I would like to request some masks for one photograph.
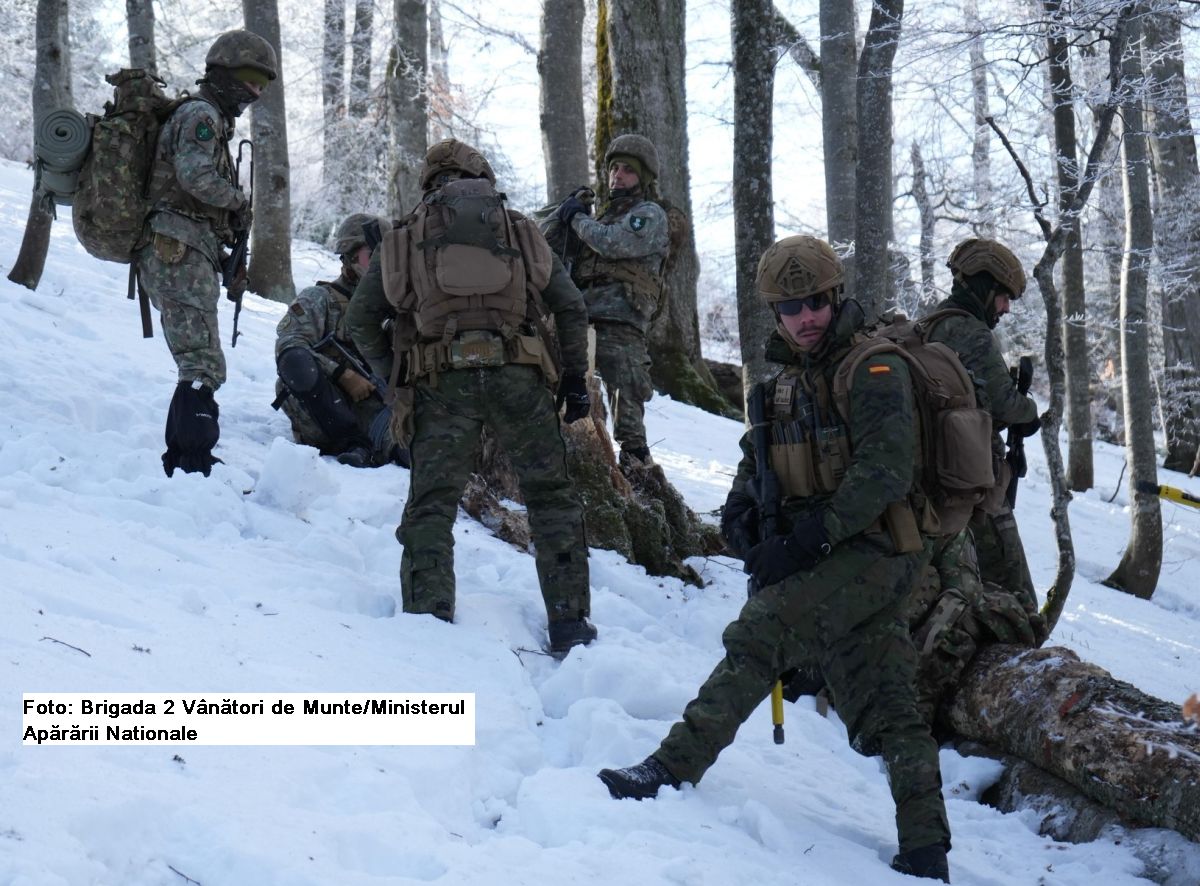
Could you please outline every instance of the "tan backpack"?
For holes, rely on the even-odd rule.
[[[549,283],[553,259],[550,248],[533,222],[503,207],[506,198],[485,179],[460,179],[449,182],[427,196],[401,226],[383,233],[381,258],[384,292],[391,304],[411,317],[419,341],[411,353],[409,378],[421,377],[449,368],[501,365],[510,362],[540,364],[549,378],[556,374],[551,355],[536,329],[541,309],[540,293]]]
[[[839,367],[833,382],[834,403],[843,417],[849,420],[851,387],[855,371],[864,360],[882,354],[898,354],[908,364],[914,387],[914,400],[920,428],[916,458],[918,488],[924,499],[915,510],[921,534],[939,536],[955,534],[966,526],[972,514],[995,483],[991,445],[992,427],[990,412],[978,407],[974,385],[957,354],[945,344],[927,341],[930,318],[916,323],[899,314],[884,318],[880,325],[868,329]]]

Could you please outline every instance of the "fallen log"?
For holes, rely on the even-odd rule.
[[[963,674],[959,686],[940,711],[945,723],[960,735],[1029,762],[1074,786],[1084,795],[1117,812],[1130,825],[1170,828],[1193,841],[1200,841],[1200,730],[1194,722],[1185,722],[1180,706],[1150,696],[1061,647],[1026,649],[1005,644],[982,648]]]

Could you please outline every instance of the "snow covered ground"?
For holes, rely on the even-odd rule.
[[[545,627],[532,561],[462,516],[457,525],[458,624],[399,612],[397,523],[409,485],[404,469],[355,471],[291,443],[285,418],[272,410],[274,326],[283,306],[248,297],[221,404],[222,436],[213,477],[161,474],[162,424],[176,376],[161,335],[143,342],[135,305],[125,300],[125,268],[94,261],[76,244],[66,214],[56,223],[47,270],[37,293],[0,280],[0,791],[0,884],[7,886],[171,886],[453,884],[898,884],[914,882],[886,868],[895,849],[891,800],[878,762],[850,751],[840,722],[817,715],[809,698],[787,707],[787,744],[774,746],[764,705],[700,785],[644,803],[612,801],[594,773],[604,766],[632,764],[651,752],[720,655],[720,633],[744,600],[744,578],[735,560],[695,560],[706,588],[648,576],[609,551],[590,552],[597,642],[557,663],[538,653]],[[30,747],[21,745],[21,693],[441,692],[475,692],[478,728],[475,747]],[[1108,504],[1124,455],[1102,444],[1096,451],[1098,486],[1071,505],[1080,570],[1053,640],[1157,696],[1179,701],[1200,688],[1200,599],[1197,595],[1200,511],[1164,505],[1165,566],[1153,601],[1140,601],[1097,584],[1117,562],[1129,531],[1124,488]],[[1070,846],[1039,837],[1033,813],[1002,814],[975,801],[996,775],[996,765],[944,750],[942,763],[955,846],[950,857],[954,883],[994,886],[1126,884],[1145,881],[1129,839]],[[647,413],[654,455],[697,512],[721,505],[737,458],[740,425],[656,396]],[[1018,514],[1037,584],[1048,587],[1056,563],[1043,459],[1035,444]],[[19,166],[0,164],[0,270],[7,274],[20,242],[32,175]],[[335,269],[332,255],[302,243],[294,270],[301,285]],[[1174,883],[1200,882],[1200,862],[1180,860]],[[1164,474],[1161,480],[1200,494],[1200,482]]]

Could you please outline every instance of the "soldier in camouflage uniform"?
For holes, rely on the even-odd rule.
[[[325,455],[336,455],[338,462],[356,467],[372,467],[394,462],[407,467],[407,451],[397,443],[391,427],[391,409],[383,400],[386,393],[353,366],[369,371],[345,330],[345,313],[358,281],[369,264],[371,251],[366,242],[363,226],[369,223],[391,226],[386,220],[358,212],[344,219],[335,233],[335,250],[342,259],[341,275],[334,281],[321,281],[299,293],[277,326],[276,358],[280,376],[276,383],[277,403],[289,417],[296,441],[319,449]]]
[[[161,458],[168,477],[177,469],[209,475],[216,458],[210,453],[219,438],[218,407],[213,395],[226,379],[226,365],[218,334],[219,271],[222,245],[232,245],[238,232],[248,229],[251,222],[247,195],[236,185],[229,146],[236,118],[278,74],[275,51],[266,40],[245,30],[223,33],[210,48],[198,94],[180,104],[160,130],[149,186],[152,207],[147,224],[147,242],[135,255],[139,284],[160,312],[162,331],[178,368],[178,383],[169,409],[165,435],[168,449]]]
[[[954,248],[947,263],[953,274],[952,294],[928,316],[929,340],[945,343],[955,351],[974,380],[980,406],[989,410],[993,420],[993,460],[996,467],[997,486],[971,520],[970,528],[973,535],[982,579],[1013,591],[1031,617],[1038,612],[1038,601],[1013,513],[1005,498],[1010,474],[1000,430],[1007,426],[1024,438],[1036,433],[1040,427],[1035,400],[1017,390],[992,332],[1013,301],[1021,298],[1027,281],[1023,270],[1013,253],[995,240],[967,239]],[[1044,630],[1039,619],[1035,619],[1035,630]]]
[[[496,365],[453,367],[452,353],[482,339],[494,341],[489,330],[478,330],[456,314],[448,341],[426,341],[417,333],[421,296],[413,295],[418,310],[395,309],[385,288],[383,255],[396,232],[391,232],[374,254],[347,312],[347,326],[355,344],[380,376],[407,378],[412,401],[411,486],[398,536],[404,546],[401,565],[403,611],[429,614],[452,622],[456,603],[452,531],[460,496],[477,461],[481,432],[485,424],[495,434],[518,474],[533,537],[538,578],[547,613],[551,652],[562,654],[597,637],[590,620],[590,587],[582,509],[567,473],[565,448],[559,426],[558,409],[566,405],[564,420],[569,423],[587,416],[591,410],[584,377],[587,370],[587,315],[583,299],[556,257],[546,267],[550,278],[538,296],[554,316],[561,355],[557,400],[542,368],[508,357]],[[424,204],[435,206],[442,188],[465,179],[484,179],[494,186],[495,175],[486,159],[471,146],[450,138],[429,148],[421,173]],[[551,252],[536,228],[516,213],[507,210],[510,225],[526,224],[549,260]],[[448,358],[431,371],[423,356],[436,351]],[[524,324],[516,332],[527,341],[538,334]],[[412,270],[403,285],[407,295],[417,288]],[[415,213],[400,224],[414,224]]]
[[[651,464],[644,422],[645,403],[652,395],[647,335],[661,297],[663,266],[669,251],[669,226],[666,211],[653,199],[659,166],[655,146],[642,135],[624,134],[611,141],[604,158],[609,174],[610,202],[594,220],[584,194],[577,192],[559,206],[554,216],[573,233],[567,255],[580,248],[583,252],[572,263],[571,277],[583,293],[590,322],[596,330],[596,369],[604,381],[613,418],[613,433],[621,448],[621,464]]]
[[[914,687],[916,656],[904,617],[923,549],[918,538],[912,551],[900,550],[883,516],[888,503],[906,505],[914,487],[915,420],[912,383],[904,359],[892,353],[867,358],[854,374],[848,421],[837,413],[831,396],[831,382],[864,318],[856,302],[841,300],[845,274],[840,261],[826,242],[800,235],[779,241],[765,252],[758,267],[757,289],[775,312],[779,325],[767,345],[767,358],[785,367],[766,387],[772,465],[782,484],[782,534],[759,540],[755,483],[758,458],[749,433],[742,440],[743,457],[726,505],[723,527],[731,547],[743,556],[757,590],[722,635],[726,653],[656,752],[639,765],[599,773],[614,797],[652,798],[661,786],[698,782],[785,670],[816,660],[855,748],[882,754],[896,806],[899,852],[892,864],[899,871],[948,881],[949,830],[942,798],[937,746],[918,710]]]

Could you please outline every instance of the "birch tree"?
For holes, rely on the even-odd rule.
[[[295,291],[291,263],[291,240],[290,167],[286,119],[283,60],[281,48],[277,0],[242,0],[246,29],[261,36],[274,47],[277,59],[278,77],[264,88],[261,96],[251,107],[251,128],[254,145],[254,164],[253,189],[254,215],[249,267],[247,271],[248,289],[268,299],[287,303],[294,299]]]

